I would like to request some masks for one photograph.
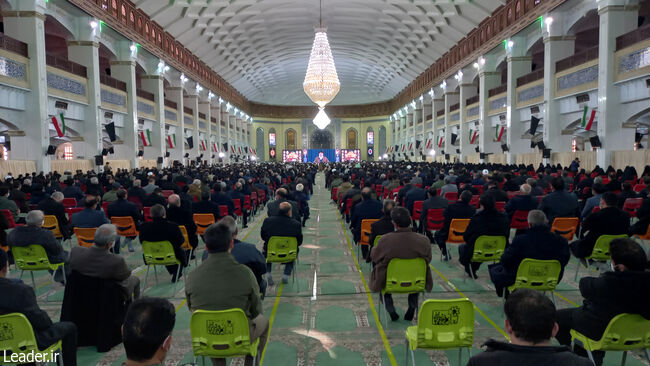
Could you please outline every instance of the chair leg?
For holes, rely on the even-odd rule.
[[[409,341],[407,338],[405,341],[405,364],[403,365],[408,365],[409,357]]]
[[[411,358],[412,362],[412,366],[416,366],[415,362],[415,358],[414,351],[412,350],[410,350]]]
[[[627,351],[623,351],[622,359],[621,364],[621,366],[625,366],[627,354]]]
[[[153,266],[154,270],[155,280],[156,280],[156,284],[158,284],[157,270],[156,265]]]
[[[595,365],[596,365],[595,360],[594,360],[592,352],[589,350],[587,350],[588,356],[591,362]]]
[[[34,290],[34,292],[36,292],[36,288],[35,283],[33,271],[30,271],[31,278]]]
[[[458,366],[462,366],[462,348],[459,348],[458,361]]]
[[[146,288],[146,285],[147,281],[150,268],[149,264],[148,266],[147,264],[147,269],[144,281],[142,288],[142,292],[144,292]]]
[[[581,264],[579,258],[578,260],[575,276],[574,281],[577,281],[578,280],[578,276],[579,270]]]
[[[24,271],[25,270],[21,270],[21,273],[19,278],[22,279],[22,278]]]
[[[550,292],[552,299],[554,305],[556,305],[556,300],[554,295],[554,291],[552,289]]]
[[[646,358],[650,364],[650,351],[647,349],[645,349],[645,352]]]

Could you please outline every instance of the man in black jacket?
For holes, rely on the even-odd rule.
[[[180,225],[184,225],[187,231],[189,243],[193,248],[196,248],[198,244],[197,229],[196,223],[194,221],[192,212],[186,210],[181,207],[181,201],[179,195],[173,194],[168,197],[168,205],[166,215],[168,220]]]
[[[210,201],[210,192],[201,191],[201,200],[197,202],[192,202],[192,214],[200,213],[201,214],[211,214],[214,216],[215,222],[221,218],[219,206]]]
[[[451,257],[450,253],[447,250],[446,243],[452,219],[464,219],[471,218],[476,213],[476,209],[469,204],[471,200],[472,196],[471,192],[465,190],[461,195],[456,203],[451,205],[446,208],[443,214],[444,218],[443,228],[435,232],[434,238],[440,249],[445,261],[449,261]]]
[[[575,257],[583,259],[591,254],[598,238],[602,235],[612,235],[627,234],[629,230],[629,224],[630,222],[628,213],[617,208],[617,196],[612,192],[604,192],[600,200],[600,210],[596,212],[589,214],[583,222],[583,226],[582,231],[587,233],[583,238],[575,241],[570,244],[571,251]]]
[[[77,366],[76,354],[77,348],[77,329],[74,323],[68,322],[63,322],[53,323],[47,313],[38,307],[37,300],[33,289],[19,280],[10,279],[6,278],[9,270],[8,257],[6,251],[0,250],[0,294],[0,315],[4,315],[10,313],[21,313],[27,317],[33,329],[37,344],[39,349],[44,349],[54,344],[59,340],[62,340],[62,354],[63,363],[67,366]]]
[[[382,208],[383,216],[379,220],[371,224],[371,231],[369,243],[369,247],[368,252],[365,257],[367,263],[370,263],[371,261],[370,253],[374,245],[375,239],[379,236],[395,231],[394,224],[390,215],[392,210],[396,205],[395,201],[387,199],[383,201],[383,210]]]
[[[162,194],[162,190],[159,188],[155,188],[149,196],[148,195],[143,203],[144,208],[145,207],[151,207],[157,204],[159,204],[163,206],[165,206],[167,202],[166,202],[165,198]]]
[[[480,262],[471,262],[473,254],[475,242],[477,238],[484,235],[489,236],[504,236],[508,240],[510,232],[509,223],[507,216],[497,211],[495,207],[495,202],[492,196],[484,195],[480,197],[479,203],[481,210],[472,217],[463,237],[466,242],[459,247],[459,262],[465,266],[466,273],[471,276],[474,274],[474,278],[477,278],[476,273],[481,264]],[[470,274],[470,264],[473,268]]]
[[[515,236],[512,244],[507,247],[500,259],[500,263],[489,265],[489,271],[492,282],[494,283],[497,295],[501,297],[503,293],[503,289],[514,284],[518,268],[521,262],[527,258],[542,260],[557,260],[561,263],[562,269],[559,278],[561,280],[564,268],[570,259],[570,253],[567,241],[565,238],[557,234],[550,232],[546,218],[543,212],[539,210],[533,210],[529,212],[527,219],[530,229],[521,235]]]
[[[44,199],[38,204],[38,210],[43,211],[44,215],[52,215],[56,217],[59,225],[59,227],[64,239],[70,239],[72,232],[72,227],[66,215],[65,209],[62,203],[64,197],[63,193],[56,191],[51,196]]]
[[[641,246],[630,239],[615,239],[610,242],[611,265],[613,270],[602,273],[599,277],[583,277],[579,283],[579,289],[584,299],[582,307],[563,309],[558,312],[559,331],[556,336],[557,340],[562,344],[569,345],[571,341],[570,330],[574,329],[591,339],[600,339],[608,324],[615,316],[624,313],[640,314],[646,319],[650,319],[650,272],[645,271],[647,262],[645,254]],[[593,355],[597,365],[601,365],[604,352],[595,351]]]
[[[554,191],[543,198],[540,205],[540,209],[545,213],[547,218],[552,225],[555,218],[560,217],[578,217],[580,213],[578,209],[578,201],[576,195],[565,190],[565,181],[561,178],[557,177],[552,179],[551,183],[552,191]]]
[[[362,221],[366,219],[379,219],[382,215],[382,204],[377,200],[371,198],[371,189],[365,186],[361,192],[362,201],[360,203],[353,207],[350,227],[353,234],[353,239],[355,243],[359,243],[361,236],[361,231]],[[364,245],[361,247],[364,259],[367,255],[368,251],[368,246]]]
[[[213,187],[214,192],[211,197],[211,201],[218,206],[227,206],[228,210],[228,215],[235,217],[234,216],[234,203],[231,197],[227,194],[222,191],[225,185],[222,184],[222,182],[216,182]]]
[[[298,204],[294,201],[288,200],[289,193],[286,188],[280,188],[276,190],[275,200],[267,204],[267,213],[268,217],[280,215],[279,207],[282,202],[289,202],[292,207],[292,216],[296,221],[300,221],[300,217]]]
[[[449,205],[449,201],[437,195],[437,190],[431,186],[427,192],[427,199],[423,202],[420,220],[420,232],[424,232],[429,239],[433,244],[434,240],[433,236],[429,230],[427,230],[427,217],[429,210],[440,209],[446,209]]]
[[[236,182],[234,190],[229,192],[232,199],[235,200],[239,200],[241,214],[242,214],[243,225],[242,228],[247,228],[247,222],[249,213],[244,206],[245,195],[243,191],[242,192],[243,187],[241,182]],[[218,206],[217,209],[218,211]]]
[[[471,358],[467,366],[491,366],[495,365],[504,366],[539,365],[560,366],[591,366],[590,361],[574,354],[568,347],[562,347],[552,346],[550,339],[558,333],[557,313],[553,303],[541,293],[531,289],[518,289],[507,300],[504,307],[506,316],[505,329],[510,339],[509,343],[501,342],[490,339],[482,345],[487,347],[486,351]]]
[[[116,192],[117,200],[107,206],[107,215],[109,220],[113,217],[132,217],[137,229],[143,220],[143,218],[135,203],[127,201],[127,191],[122,188]],[[129,252],[134,252],[132,241],[135,237],[126,237],[125,242],[120,246],[119,236],[118,239],[113,249],[115,254],[119,254],[121,246],[129,246],[128,247]]]
[[[154,222],[147,222],[143,223],[139,231],[139,239],[142,244],[145,241],[155,242],[162,241],[169,241],[173,246],[176,258],[180,262],[182,267],[187,266],[186,255],[181,247],[185,240],[177,224],[173,223],[166,219],[166,211],[163,205],[154,205],[151,209],[151,216]],[[178,265],[165,266],[170,274],[172,274],[172,282],[176,282],[177,279],[176,274],[178,269]],[[182,269],[180,273],[179,279],[182,275]]]
[[[292,218],[292,205],[288,202],[281,202],[279,205],[279,214],[277,215],[267,217],[263,222],[260,233],[261,237],[264,241],[263,251],[265,258],[267,255],[267,248],[269,239],[274,236],[297,237],[298,246],[300,246],[303,240],[302,229],[300,222]],[[284,270],[282,279],[283,283],[287,283],[294,266],[294,262],[286,263]],[[271,271],[272,267],[271,263],[267,263],[267,279],[269,285],[273,285],[274,282],[271,276]]]

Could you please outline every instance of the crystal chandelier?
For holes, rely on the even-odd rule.
[[[316,29],[315,37],[303,86],[304,91],[311,100],[319,106],[319,111],[313,122],[322,130],[331,122],[324,111],[325,105],[331,102],[339,92],[340,88],[340,84],[336,70],[332,54],[327,37],[326,29],[322,27],[322,14],[321,17],[321,28]]]

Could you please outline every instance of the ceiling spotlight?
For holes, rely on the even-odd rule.
[[[97,21],[93,19],[94,20],[91,20],[89,24],[92,29],[95,30],[98,26],[99,25]]]
[[[507,47],[508,49],[512,49],[514,45],[514,41],[510,40],[508,40],[507,43]]]
[[[478,69],[479,68],[479,64],[476,62],[474,62],[473,65],[474,68]]]
[[[200,93],[203,89],[203,87],[199,84],[197,82],[195,89],[197,93]]]
[[[440,86],[442,89],[445,89],[447,85],[446,80],[443,80],[443,81]]]
[[[222,104],[224,101],[220,96],[218,100],[219,104]]]
[[[420,101],[423,101],[424,97],[424,95],[421,95],[419,98]]]
[[[434,96],[434,92],[433,88],[429,91],[429,95],[433,98]]]
[[[461,79],[462,78],[464,74],[463,74],[462,70],[459,70],[457,74],[458,78],[459,79]]]
[[[478,61],[480,65],[485,65],[486,61],[484,57],[480,57]]]
[[[383,157],[385,159],[389,158],[388,157],[388,155],[387,154],[383,154],[382,158]]]
[[[215,96],[215,94],[211,91],[209,91],[208,95],[208,99],[210,99],[210,100],[214,98]]]
[[[180,78],[181,82],[183,83],[187,82],[188,78],[183,74],[185,73],[181,73]]]

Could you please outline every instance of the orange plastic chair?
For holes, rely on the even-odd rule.
[[[470,222],[470,219],[452,219],[449,229],[448,237],[446,241],[447,243],[456,244],[461,244],[465,243],[463,235],[468,226]]]
[[[215,223],[214,215],[212,214],[200,214],[198,213],[193,215],[193,217],[194,221],[197,226],[197,234],[202,235],[203,235],[206,229],[211,225]]]
[[[551,232],[555,233],[565,238],[569,241],[572,241],[575,235],[580,220],[576,217],[572,217],[566,218],[559,217],[554,219],[551,228]]]
[[[373,223],[378,221],[380,219],[363,219],[361,223],[361,234],[360,238],[359,245],[368,245],[370,244],[371,226]]]
[[[642,240],[646,240],[646,241],[650,240],[650,225],[649,225],[647,230],[645,234],[641,235],[636,234],[634,236]]]
[[[82,228],[74,227],[74,233],[77,239],[79,246],[90,247],[94,245],[94,237],[97,227],[91,228]]]
[[[57,239],[63,238],[63,236],[57,219],[56,216],[52,215],[44,215],[44,222],[42,227],[45,229],[52,231],[52,232]]]
[[[118,235],[127,237],[131,237],[138,236],[139,234],[136,228],[135,223],[132,217],[128,216],[123,217],[121,216],[113,216],[111,219],[111,223],[115,225],[117,228]]]
[[[186,227],[183,225],[179,225],[179,228],[184,238],[184,241],[181,247],[185,252],[187,255],[187,260],[188,264],[190,262],[192,247],[190,244],[189,240],[189,236]],[[195,266],[197,265],[198,261],[195,256]]]

